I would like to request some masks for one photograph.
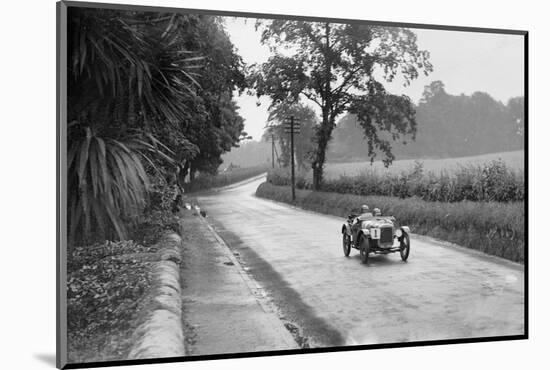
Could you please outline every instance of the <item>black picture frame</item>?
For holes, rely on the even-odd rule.
[[[79,363],[67,363],[67,348],[66,289],[67,205],[66,193],[67,185],[67,121],[66,117],[67,101],[67,9],[71,7],[84,8],[97,8],[151,12],[191,13],[221,16],[246,17],[311,21],[328,21],[336,23],[353,23],[448,31],[459,31],[481,33],[492,33],[524,36],[524,89],[525,107],[524,152],[525,190],[524,210],[525,214],[525,246],[529,244],[528,216],[529,212],[529,116],[529,88],[528,84],[529,68],[529,31],[523,30],[455,26],[417,23],[390,22],[371,20],[345,19],[326,17],[313,17],[305,15],[292,15],[259,13],[135,5],[88,2],[61,1],[56,4],[57,28],[57,87],[56,114],[57,123],[56,138],[56,156],[57,202],[56,227],[57,231],[56,266],[57,303],[56,318],[57,327],[56,344],[56,367],[67,369],[166,363],[256,357],[332,352],[369,350],[374,349],[444,345],[453,344],[522,340],[529,339],[529,248],[525,248],[524,279],[524,334],[518,335],[410,342],[404,342],[320,348],[296,349],[223,354],[111,361]]]

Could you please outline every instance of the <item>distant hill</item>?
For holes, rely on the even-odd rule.
[[[441,81],[435,81],[426,87],[422,99],[415,107],[417,125],[416,140],[412,140],[410,135],[397,141],[392,141],[389,133],[380,131],[380,136],[390,141],[396,160],[411,159],[431,159],[465,157],[493,153],[523,150],[524,114],[524,97],[511,98],[506,104],[499,102],[486,93],[476,92],[471,95],[451,95],[447,93]],[[334,130],[327,154],[327,163],[363,161],[368,160],[367,145],[362,128],[354,115],[348,114],[339,120]],[[249,141],[223,155],[222,169],[232,163],[241,167],[251,167],[271,162],[271,142]],[[384,155],[378,155],[375,160],[382,160]]]
[[[383,131],[380,136],[390,140],[393,154],[399,159],[428,158],[449,158],[523,149],[524,101],[523,97],[513,98],[505,105],[484,92],[476,92],[470,96],[462,95],[455,96],[446,93],[442,82],[436,81],[426,87],[422,100],[415,108],[417,125],[416,140],[412,141],[410,135],[405,138],[406,144],[401,141],[391,141],[389,134]],[[345,115],[338,123],[334,131],[327,156],[329,162],[359,161],[367,159],[367,145],[362,128],[353,115]],[[380,155],[377,159],[382,159]]]
[[[271,164],[271,143],[254,141],[248,141],[233,149],[229,152],[222,155],[223,164],[219,167],[221,169],[225,168],[231,164],[241,167],[253,167],[265,164]]]

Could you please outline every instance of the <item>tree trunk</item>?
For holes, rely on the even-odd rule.
[[[323,172],[325,160],[325,154],[328,141],[328,138],[323,137],[318,140],[318,147],[315,154],[315,158],[312,164],[313,172],[313,190],[321,190],[323,179]]]
[[[323,121],[317,133],[317,146],[314,159],[312,163],[313,175],[313,190],[321,190],[323,179],[323,170],[326,158],[326,152],[329,140],[330,140],[333,127],[333,123],[331,119],[328,114],[323,114]]]
[[[334,125],[334,120],[335,118],[332,110],[331,73],[331,58],[330,53],[331,49],[330,40],[330,25],[327,21],[325,24],[325,34],[326,40],[324,56],[325,60],[325,73],[324,90],[321,95],[323,101],[322,110],[322,122],[320,127],[316,134],[317,138],[317,146],[314,159],[312,163],[313,173],[313,190],[321,190],[323,179],[323,169],[326,158],[326,150]]]
[[[314,166],[313,169],[313,189],[315,190],[319,190],[321,189],[323,174],[323,167],[321,166]]]

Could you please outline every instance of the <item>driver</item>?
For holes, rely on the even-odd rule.
[[[381,212],[379,208],[374,208],[373,211],[375,217],[381,216]]]
[[[361,206],[361,214],[354,219],[352,225],[351,224],[352,234],[352,239],[355,243],[355,240],[357,232],[361,225],[361,221],[373,217],[373,215],[370,211],[369,206],[365,204]]]
[[[369,206],[367,205],[362,205],[361,208],[361,214],[356,217],[355,218],[353,221],[353,226],[355,226],[361,222],[359,221],[366,219],[366,218],[370,218],[374,215],[370,212]]]
[[[368,205],[362,205],[361,208],[361,213],[358,218],[360,219],[372,217],[372,213],[371,213],[369,208]]]

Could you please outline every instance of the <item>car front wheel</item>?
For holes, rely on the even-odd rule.
[[[343,240],[342,242],[344,255],[347,257],[349,256],[351,248],[351,236],[344,232],[343,235]]]
[[[407,261],[410,251],[410,239],[408,234],[404,234],[400,245],[400,252],[401,258],[403,261]]]

